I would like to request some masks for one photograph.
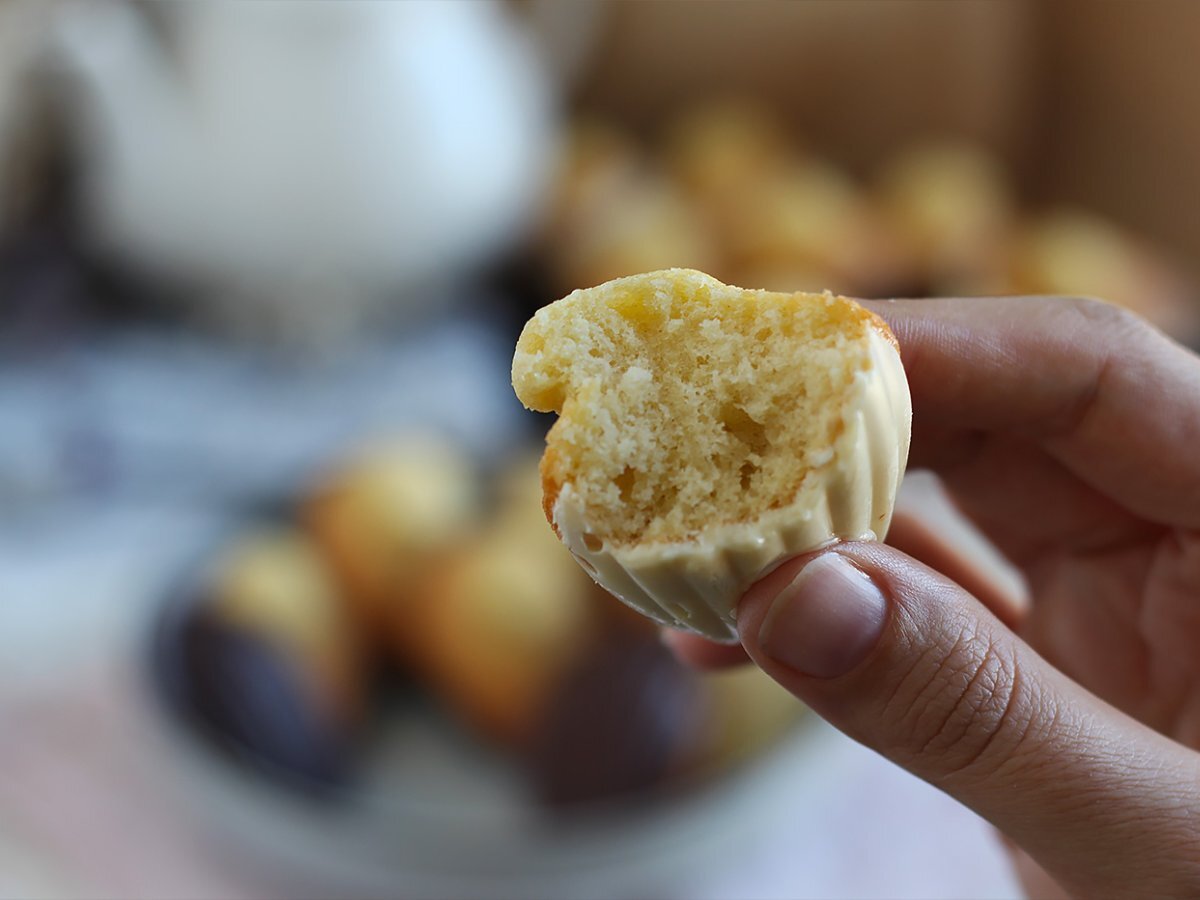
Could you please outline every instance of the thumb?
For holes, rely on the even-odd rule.
[[[880,544],[848,543],[788,562],[752,588],[740,604],[738,625],[744,647],[758,665],[836,727],[964,803],[1006,833],[1070,891],[1087,895],[1200,895],[1200,756],[1117,711],[1054,669],[961,587],[893,548]]]

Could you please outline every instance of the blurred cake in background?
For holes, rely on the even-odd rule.
[[[1197,330],[1194,298],[1181,276],[1161,255],[1093,212],[1025,210],[1007,170],[987,149],[958,138],[928,138],[897,148],[863,181],[789,137],[783,122],[752,102],[726,98],[690,108],[664,124],[657,138],[635,136],[614,122],[587,116],[569,133],[574,163],[562,169],[553,210],[538,245],[541,263],[557,296],[619,276],[665,267],[696,267],[732,284],[779,291],[828,289],[859,297],[990,295],[1033,293],[1095,296],[1133,309],[1177,337],[1190,340]]]
[[[658,156],[668,176],[683,188],[689,198],[710,217],[720,221],[737,214],[762,180],[771,178],[790,163],[795,153],[777,120],[764,108],[748,100],[729,97],[698,105],[684,110],[666,124]]]
[[[453,720],[454,735],[503,761],[528,792],[529,801],[560,809],[632,803],[714,778],[765,751],[786,734],[803,707],[755,668],[705,674],[679,663],[659,639],[657,627],[600,589],[571,558],[544,518],[537,453],[524,454],[484,475],[451,444],[417,433],[358,449],[333,466],[301,503],[303,529],[274,524],[246,530],[215,555],[187,608],[172,666],[181,667],[181,702],[212,737],[273,773],[316,787],[347,785],[376,725],[385,718]]]
[[[727,98],[688,109],[667,125],[661,152],[661,164],[690,200],[694,214],[719,238],[723,258],[716,272],[739,284],[770,289],[786,283],[790,290],[831,288],[849,293],[871,294],[878,285],[894,282],[897,258],[887,247],[888,235],[877,224],[874,211],[854,180],[838,168],[811,155],[789,142],[782,124],[759,105]]]
[[[854,180],[835,166],[815,160],[803,160],[777,168],[773,174],[756,181],[726,218],[726,238],[738,284],[771,290],[826,290],[857,296],[874,296],[886,292],[906,277],[892,236]],[[790,272],[807,276],[807,282],[798,282],[789,277]]]
[[[304,534],[282,528],[275,531],[263,531],[241,538],[218,564],[204,609],[227,628],[266,639],[280,652],[312,675],[312,696],[334,716],[350,720],[362,714],[364,673],[359,630],[342,605],[333,575],[315,547]]]
[[[525,745],[556,682],[588,643],[597,639],[598,603],[606,601],[553,535],[542,514],[540,485],[525,473],[536,473],[536,461],[528,458],[527,465],[508,472],[498,488],[498,505],[479,534],[445,559],[425,582],[411,619],[416,642],[408,648],[409,658],[431,689],[479,733],[506,745]]]
[[[1016,198],[1000,163],[980,148],[961,142],[941,141],[913,145],[890,158],[876,177],[876,197],[882,214],[908,260],[908,271],[913,284],[937,293],[953,292],[955,285],[968,278],[973,284],[993,277],[998,287],[1003,269],[1002,254],[1016,218]]]
[[[705,221],[699,217],[674,185],[654,175],[647,175],[615,193],[611,203],[595,210],[594,214],[582,216],[556,240],[548,260],[552,283],[563,293],[576,287],[597,285],[613,278],[679,265],[708,270],[721,266],[720,247]]]
[[[304,502],[302,518],[342,584],[348,602],[372,640],[404,648],[409,645],[412,605],[423,583],[474,532],[481,514],[479,482],[473,465],[454,444],[430,435],[413,435],[367,445],[336,465],[318,482]]]
[[[625,131],[599,118],[583,116],[564,131],[561,150],[556,166],[550,192],[542,218],[542,240],[548,240],[577,230],[636,190],[638,182],[646,176],[644,158],[636,141]]]
[[[767,752],[794,727],[805,711],[798,700],[752,664],[704,673],[681,664],[652,633],[642,632],[596,643],[567,670],[550,697],[527,749],[530,775],[536,796],[544,803],[557,808],[636,798],[641,791],[653,794],[698,783],[731,770]]]
[[[1009,261],[1010,289],[1016,293],[1099,297],[1135,311],[1179,338],[1196,338],[1200,311],[1190,299],[1182,278],[1141,241],[1100,216],[1077,209],[1059,208],[1029,220],[1015,237]]]
[[[804,712],[804,708],[795,697],[753,664],[747,664],[705,673],[702,678],[706,707],[706,714],[692,751],[693,765],[706,771],[718,770],[747,761],[766,750],[789,730]]]
[[[283,527],[256,530],[239,537],[217,560],[200,587],[199,601],[183,623],[180,690],[194,713],[240,754],[249,754],[273,770],[311,785],[337,784],[348,778],[367,715],[369,665],[356,623],[341,600],[333,574],[311,541],[303,533]]]
[[[684,783],[692,772],[697,746],[706,724],[702,676],[678,663],[664,645],[651,635],[627,634],[620,638],[595,643],[568,668],[548,697],[526,749],[529,775],[535,796],[542,803],[556,809],[608,802],[636,802],[641,794],[659,792],[673,781]]]

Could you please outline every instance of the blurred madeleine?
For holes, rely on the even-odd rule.
[[[456,447],[438,438],[414,435],[369,445],[339,465],[321,480],[304,505],[304,522],[344,587],[348,604],[373,639],[404,652],[411,643],[412,606],[424,580],[474,532],[480,512],[479,486],[472,464]]]
[[[614,278],[663,268],[682,267],[719,272],[724,264],[721,248],[708,223],[683,193],[672,183],[654,175],[648,174],[618,192],[611,204],[581,222],[551,249],[550,266],[557,289],[564,292],[579,288],[597,285]]]
[[[559,812],[584,812],[590,804],[632,804],[661,804],[672,781],[680,787],[686,779],[706,712],[700,674],[679,662],[653,634],[627,635],[594,645],[565,670],[544,706],[544,713],[527,746],[526,765],[532,788],[540,803]]]
[[[887,232],[853,179],[840,169],[811,157],[788,138],[781,118],[747,98],[724,97],[690,107],[672,121],[666,131],[662,153],[664,168],[716,236],[727,256],[718,275],[747,287],[780,290],[833,290],[870,296],[884,291],[903,277],[897,271],[900,260]]]
[[[915,282],[940,292],[966,278],[978,278],[997,269],[1014,220],[1016,202],[1001,164],[982,149],[963,142],[940,141],[912,145],[885,163],[878,177],[877,196],[884,217],[908,255]]]
[[[1032,220],[1022,228],[1013,245],[1010,260],[1011,291],[1015,293],[1096,297],[1131,309],[1174,336],[1186,340],[1196,338],[1198,319],[1194,298],[1189,295],[1183,279],[1164,260],[1119,227],[1097,215],[1070,208],[1058,208]]]
[[[730,279],[733,283],[751,289],[785,293],[801,291],[821,293],[827,289],[835,293],[854,295],[854,291],[848,287],[838,274],[823,266],[804,262],[766,261],[736,266]]]
[[[757,289],[769,286],[756,280],[767,278],[780,290],[827,289],[864,296],[879,295],[904,278],[899,270],[900,257],[857,184],[845,173],[831,165],[812,160],[800,159],[755,182],[727,212],[726,233],[734,264],[739,267],[738,282]],[[779,283],[790,272],[811,273],[808,282]],[[828,273],[825,284],[812,284],[812,275]]]
[[[173,688],[187,713],[221,738],[219,744],[267,772],[300,786],[316,789],[340,786],[353,777],[354,763],[368,719],[368,665],[355,624],[341,601],[334,579],[310,540],[290,528],[264,526],[241,534],[218,558],[169,651]]]
[[[595,218],[602,216],[645,176],[646,161],[640,147],[633,137],[614,123],[594,117],[576,119],[567,127],[542,228],[542,241],[552,243],[573,232],[586,228]]]
[[[216,569],[203,612],[228,629],[260,639],[288,661],[303,678],[314,701],[334,719],[355,719],[364,713],[365,674],[358,632],[340,600],[335,580],[313,544],[303,534],[282,528],[274,530],[265,529],[243,536],[227,550]]]
[[[766,110],[746,98],[725,97],[687,108],[668,125],[661,154],[668,174],[713,215],[720,217],[740,205],[745,194],[756,187],[790,159],[792,151],[775,117]]]
[[[775,743],[798,721],[805,708],[796,698],[756,666],[748,664],[704,673],[702,683],[707,709],[703,729],[693,749],[692,764],[707,769],[716,770],[746,762]]]
[[[428,685],[459,717],[485,737],[512,746],[524,745],[530,739],[561,676],[593,641],[601,623],[599,601],[610,602],[577,565],[553,533],[541,510],[541,482],[534,458],[529,456],[505,472],[496,485],[496,509],[476,539],[465,542],[430,573],[412,610],[409,654]]]

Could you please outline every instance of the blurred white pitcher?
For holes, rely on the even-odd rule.
[[[143,6],[117,2],[70,3],[61,9],[57,46],[82,102],[78,115],[86,226],[98,247],[144,273],[207,285],[206,300],[217,305],[225,321],[268,329],[298,322],[303,329],[346,328],[380,305],[413,309],[427,296],[421,289],[468,271],[517,235],[538,197],[553,149],[552,90],[531,38],[507,8],[492,0],[457,3],[192,3]]]

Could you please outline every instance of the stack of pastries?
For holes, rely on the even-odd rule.
[[[369,445],[332,466],[308,490],[293,521],[247,532],[217,556],[194,618],[206,652],[189,659],[195,679],[220,695],[205,699],[226,737],[305,777],[352,777],[355,752],[370,742],[372,717],[404,706],[404,697],[425,696],[464,736],[508,757],[527,780],[531,798],[553,807],[627,797],[724,769],[763,749],[788,730],[802,710],[788,695],[758,671],[704,676],[677,663],[660,641],[654,626],[607,595],[582,572],[552,533],[543,517],[536,455],[527,455],[486,474],[450,442],[425,436]],[[263,670],[229,665],[231,654],[247,651],[278,663],[272,702],[296,709],[281,735],[280,720],[245,706]],[[620,680],[619,701],[603,700]]]
[[[686,110],[651,137],[641,140],[613,123],[590,118],[568,131],[550,207],[536,250],[555,296],[640,272],[671,268],[699,269],[729,283],[782,291],[830,291],[859,297],[987,295],[1026,293],[1089,295],[1130,307],[1180,338],[1194,337],[1194,302],[1175,270],[1143,242],[1094,213],[1068,208],[1024,209],[1003,164],[984,149],[963,140],[925,140],[894,150],[866,177],[855,177],[788,135],[782,120],[749,103],[723,100]]]

